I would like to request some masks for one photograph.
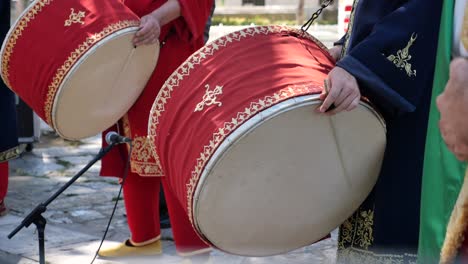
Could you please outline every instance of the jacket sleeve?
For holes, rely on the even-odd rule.
[[[404,2],[379,20],[372,28],[370,34],[348,50],[343,58],[337,62],[337,66],[344,68],[357,79],[363,96],[367,97],[382,110],[392,114],[398,114],[414,111],[418,105],[421,96],[424,89],[433,89],[427,84],[432,83],[437,45],[437,40],[440,21],[442,0],[410,0]],[[363,13],[357,15],[366,15]]]
[[[181,17],[176,21],[175,25],[177,33],[182,39],[189,42],[202,39],[204,35],[205,27],[208,21],[209,16],[210,16],[213,4],[213,0],[178,0],[181,8]]]
[[[345,35],[337,41],[333,43],[333,46],[342,45],[344,45],[346,39],[346,35]]]

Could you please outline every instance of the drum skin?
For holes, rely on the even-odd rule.
[[[62,136],[67,139],[79,139],[95,135],[115,123],[131,106],[138,97],[152,73],[158,59],[159,45],[147,46],[136,48],[132,45],[131,40],[139,25],[139,18],[120,1],[80,0],[35,0],[22,14],[11,28],[2,46],[1,53],[1,75],[7,86],[20,96],[33,110]]]
[[[270,26],[248,28],[225,36],[202,48],[179,67],[163,86],[154,103],[150,116],[148,133],[152,143],[154,153],[179,200],[184,207],[196,231],[208,243],[225,252],[247,256],[266,256],[284,253],[316,242],[333,230],[355,211],[372,189],[379,173],[386,142],[384,122],[376,111],[363,100],[355,110],[332,116],[314,113],[314,109],[320,105],[319,95],[323,89],[323,81],[334,66],[334,62],[324,45],[308,34],[289,27]]]

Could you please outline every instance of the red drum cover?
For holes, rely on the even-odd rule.
[[[131,40],[139,25],[139,18],[120,1],[84,0],[35,0],[22,14],[11,28],[2,46],[1,53],[1,75],[7,86],[20,96],[33,110],[62,136],[68,139],[78,139],[95,135],[113,124],[129,109],[144,87],[154,68],[159,50],[159,45],[148,46],[134,49]]]
[[[331,117],[314,113],[314,109],[321,103],[318,98],[323,88],[323,81],[334,66],[334,62],[324,45],[308,34],[288,27],[271,26],[248,28],[225,36],[200,49],[175,71],[162,88],[154,102],[150,116],[148,133],[154,148],[155,155],[195,228],[203,239],[218,249],[235,254],[257,256],[279,254],[313,243],[324,236],[347,218],[367,196],[376,180],[385,146],[385,130],[383,122],[372,108],[363,102],[357,110]]]

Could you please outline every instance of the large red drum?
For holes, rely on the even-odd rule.
[[[157,61],[160,45],[147,46],[135,48],[132,44],[132,38],[139,26],[139,18],[120,1],[86,0],[35,0],[23,13],[12,27],[3,43],[1,51],[1,75],[7,86],[20,96],[33,110],[63,137],[69,139],[79,139],[95,135],[113,124],[126,113],[141,93],[153,71]]]
[[[313,110],[322,103],[319,99],[327,73],[334,67],[334,62],[327,50],[320,42],[308,34],[288,27],[271,26],[248,28],[225,36],[200,49],[175,71],[162,88],[154,103],[149,120],[149,136],[154,145],[154,153],[179,200],[186,209],[196,231],[206,242],[223,251],[239,255],[260,256],[279,254],[308,245],[327,235],[355,211],[370,192],[378,176],[386,143],[385,123],[376,111],[363,100],[354,111],[331,116],[316,114]]]

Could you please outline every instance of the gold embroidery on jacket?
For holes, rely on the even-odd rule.
[[[78,23],[83,25],[85,24],[83,20],[81,19],[85,17],[85,12],[83,11],[79,11],[75,13],[74,8],[71,8],[71,12],[68,19],[66,20],[64,25],[66,26],[70,26],[74,23]]]
[[[25,145],[20,145],[10,149],[0,152],[0,162],[8,161],[9,160],[19,157],[24,151],[26,147]]]
[[[366,250],[373,244],[373,231],[374,215],[374,211],[370,209],[368,210],[362,210],[360,207],[356,212],[341,225],[340,230],[338,245],[339,249],[344,249],[350,246],[357,246]]]
[[[153,157],[148,137],[144,136],[135,136],[132,141],[133,141],[133,150],[131,154],[131,171],[140,175],[141,176],[162,176],[161,166],[158,160],[154,161],[152,159]]]
[[[355,16],[356,8],[359,2],[359,0],[354,0],[353,5],[350,16],[350,20],[348,24],[348,29],[345,36],[345,40],[344,45],[341,51],[340,58],[344,57],[344,56],[347,52],[349,47],[349,43],[352,31],[353,31],[354,20]]]
[[[338,242],[337,263],[342,264],[391,264],[416,263],[417,255],[408,253],[394,254],[378,254],[368,249],[374,244],[374,235],[373,231],[374,223],[374,210],[360,207],[357,211],[340,226]]]
[[[212,90],[210,90],[210,88],[209,84],[204,85],[206,89],[206,93],[204,94],[202,102],[198,103],[196,107],[194,112],[198,112],[203,110],[205,106],[208,106],[216,104],[218,107],[222,106],[222,102],[216,101],[217,99],[217,95],[221,95],[223,92],[223,86],[218,86],[218,85]]]
[[[132,138],[131,130],[129,121],[128,114],[125,114],[122,118],[121,120],[123,128],[124,135],[129,138]]]
[[[150,160],[155,157],[153,157],[152,152],[149,141],[150,139],[147,137],[138,137],[136,134],[132,141],[133,148],[130,161],[131,171],[140,175],[141,176],[163,176],[160,165],[159,160]],[[131,128],[129,118],[127,113],[121,119],[122,126],[124,135],[129,138],[132,138]],[[130,150],[128,144],[126,149]]]
[[[410,61],[412,57],[410,53],[409,52],[410,47],[412,46],[417,38],[417,34],[413,32],[410,39],[405,48],[398,50],[396,55],[390,55],[386,58],[395,64],[394,65],[398,68],[403,69],[404,69],[409,77],[416,76],[416,70],[412,70],[412,65],[408,62]]]

